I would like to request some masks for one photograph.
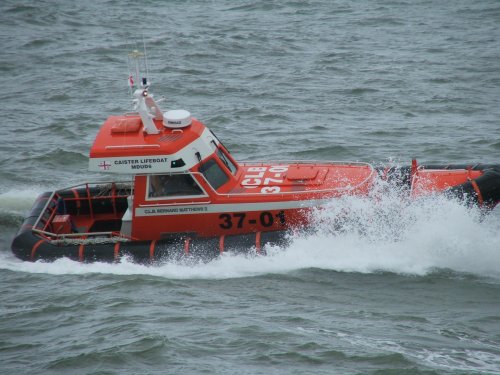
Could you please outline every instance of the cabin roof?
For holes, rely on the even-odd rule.
[[[174,154],[188,145],[201,136],[205,127],[202,123],[193,118],[191,125],[182,129],[174,129],[163,127],[161,120],[154,120],[156,127],[160,130],[160,134],[148,134],[144,132],[141,120],[138,115],[134,115],[126,116],[112,116],[107,119],[100,129],[90,150],[90,158],[113,157],[140,156],[169,155]]]
[[[195,152],[199,152],[203,158],[214,152],[209,145],[211,140],[217,141],[208,128],[199,121],[193,118],[190,126],[175,129],[164,127],[162,120],[152,120],[158,130],[159,134],[149,134],[145,132],[140,115],[135,115],[110,116],[101,127],[90,150],[89,159],[89,169],[92,171],[129,174],[167,172],[182,172],[192,167],[200,161],[195,158]],[[182,159],[182,163],[176,165],[174,161]]]

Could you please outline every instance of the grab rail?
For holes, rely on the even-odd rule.
[[[200,175],[209,187],[211,192],[217,196],[222,197],[234,197],[257,196],[288,196],[292,195],[294,196],[315,193],[329,193],[350,191],[360,186],[362,186],[370,180],[376,171],[374,167],[371,164],[363,162],[352,162],[330,161],[284,161],[258,162],[248,161],[239,163],[239,166],[267,166],[276,164],[277,167],[279,164],[294,165],[300,165],[304,164],[308,165],[313,164],[334,165],[353,166],[361,166],[370,167],[370,174],[361,182],[357,185],[353,186],[322,189],[294,191],[281,191],[277,193],[243,192],[237,192],[219,193],[213,188],[202,172],[189,172],[194,175]]]
[[[117,232],[110,231],[108,232],[96,232],[74,233],[57,234],[47,230],[57,214],[58,207],[57,202],[61,198],[60,193],[64,191],[68,191],[80,188],[84,188],[86,192],[86,197],[70,197],[65,200],[72,201],[79,201],[88,200],[90,217],[93,218],[94,216],[92,205],[92,200],[107,199],[112,198],[114,203],[117,198],[124,198],[133,193],[133,185],[132,181],[122,181],[116,182],[102,181],[104,182],[86,183],[80,184],[56,190],[51,193],[32,227],[32,231],[52,241],[60,239],[76,237],[86,237],[113,236],[127,240],[131,240]],[[91,196],[90,191],[94,187],[111,188],[111,195]],[[124,195],[115,195],[117,186],[126,190],[130,190],[130,194]],[[38,228],[44,216],[51,210],[46,221],[41,229]],[[116,207],[113,207],[114,211],[116,215]],[[49,206],[53,203],[53,207]]]

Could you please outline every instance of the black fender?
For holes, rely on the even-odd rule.
[[[35,261],[39,260],[52,261],[65,257],[76,261],[87,262],[111,262],[116,261],[123,257],[129,257],[136,263],[148,264],[179,260],[187,258],[193,258],[205,261],[212,260],[224,252],[237,253],[253,253],[265,255],[264,246],[269,244],[274,245],[286,245],[288,237],[286,231],[261,232],[237,235],[214,237],[188,237],[181,233],[176,236],[172,235],[166,239],[147,241],[136,241],[96,243],[83,240],[75,240],[72,244],[70,239],[65,242],[52,241],[31,230],[25,230],[18,233],[11,246],[12,251],[17,258],[26,261]]]
[[[500,201],[500,165],[496,164],[479,164],[424,164],[417,166],[421,169],[434,170],[450,170],[461,169],[479,171],[484,172],[481,176],[474,180],[468,181],[460,185],[449,188],[444,191],[445,195],[462,200],[470,204],[475,204],[488,209],[494,208]],[[411,188],[411,166],[403,166],[399,167],[377,168],[376,169],[380,177],[391,184],[400,187]]]
[[[489,209],[493,209],[500,201],[500,169],[492,168],[484,171],[483,175],[474,180],[468,181],[463,184],[449,188],[444,192],[449,196],[457,198],[470,204],[474,204]]]

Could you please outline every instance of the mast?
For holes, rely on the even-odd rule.
[[[146,54],[136,50],[135,50],[128,54],[129,60],[132,60],[132,66],[129,65],[129,69],[135,69],[129,73],[129,84],[131,88],[134,104],[134,110],[136,110],[141,118],[144,127],[144,131],[148,134],[157,134],[160,132],[154,123],[152,119],[162,120],[163,116],[162,112],[158,105],[148,91],[150,85],[147,76],[141,77],[140,73],[141,61],[143,61],[147,72],[147,65]]]

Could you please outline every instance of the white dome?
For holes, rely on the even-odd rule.
[[[163,123],[165,127],[170,128],[183,128],[188,126],[192,124],[191,116],[190,112],[185,110],[169,110],[163,114]]]

